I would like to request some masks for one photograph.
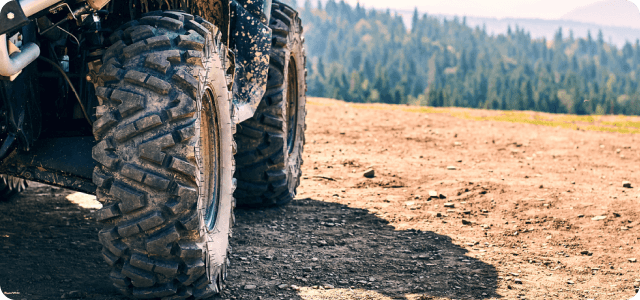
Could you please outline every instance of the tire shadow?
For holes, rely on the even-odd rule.
[[[232,262],[229,272],[229,289],[221,296],[233,299],[360,299],[371,297],[366,299],[484,299],[501,297],[497,292],[497,272],[496,267],[466,255],[467,250],[452,243],[450,237],[429,231],[397,230],[386,221],[362,209],[307,198],[294,201],[285,207],[262,210],[236,210],[236,226],[234,230]]]
[[[92,210],[83,208],[66,199],[73,191],[30,182],[30,188],[13,197],[10,201],[0,202],[0,286],[4,294],[11,299],[45,299],[80,298],[102,300],[129,299],[117,293],[108,279],[110,269],[103,259],[100,250],[102,249],[97,237],[99,226],[92,218]]]

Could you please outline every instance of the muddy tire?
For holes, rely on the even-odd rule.
[[[206,299],[222,290],[228,264],[228,241],[233,223],[234,153],[233,130],[230,115],[230,100],[224,69],[227,53],[220,41],[221,33],[214,25],[198,17],[176,12],[154,12],[124,26],[109,39],[114,43],[105,53],[96,84],[96,92],[101,105],[97,110],[98,119],[93,125],[93,131],[98,143],[92,150],[93,157],[98,163],[93,175],[97,196],[104,206],[94,217],[105,226],[99,234],[104,259],[113,268],[109,276],[116,288],[131,298]]]
[[[7,201],[11,200],[11,198],[20,192],[24,191],[28,186],[27,182],[26,180],[7,175],[2,174],[0,177],[0,202]]]
[[[273,34],[273,41],[270,59],[267,90],[253,117],[238,125],[238,133],[236,137],[238,148],[236,159],[238,167],[235,175],[238,180],[238,186],[234,195],[239,206],[248,207],[263,207],[283,205],[291,201],[295,196],[300,182],[306,111],[306,59],[303,46],[302,25],[297,12],[290,7],[274,1],[270,24]]]

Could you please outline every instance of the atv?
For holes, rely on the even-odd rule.
[[[121,293],[136,299],[206,299],[218,294],[223,287],[229,263],[229,244],[236,205],[254,207],[282,205],[292,200],[299,184],[304,142],[306,75],[301,21],[293,7],[269,0],[0,0],[0,171],[1,175],[0,196],[5,199],[26,187],[26,179],[96,195],[103,207],[95,212],[95,219],[103,225],[98,235],[104,260],[111,267],[110,280]]]

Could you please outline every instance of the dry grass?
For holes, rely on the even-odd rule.
[[[350,103],[331,99],[310,97],[307,102],[311,105],[324,106],[338,106],[343,105],[363,109],[386,110],[399,110],[403,111],[430,114],[444,114],[463,119],[481,121],[495,121],[517,123],[523,123],[542,126],[557,127],[580,130],[607,132],[614,132],[626,134],[636,134],[640,133],[640,117],[632,116],[591,115],[587,116],[572,115],[566,114],[556,114],[528,111],[504,111],[464,108],[450,107],[443,107],[443,108],[399,105],[383,104],[370,104]]]

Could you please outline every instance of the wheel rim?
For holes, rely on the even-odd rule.
[[[213,105],[211,92],[207,91],[203,96],[202,102],[200,134],[203,165],[202,179],[201,184],[205,185],[203,190],[205,197],[205,213],[204,217],[205,225],[208,230],[212,230],[215,226],[220,196],[220,181],[221,177],[220,158],[221,157],[220,148],[219,125],[216,111]]]
[[[298,106],[298,96],[297,73],[296,65],[295,61],[293,57],[291,57],[288,68],[287,85],[287,141],[288,153],[294,152],[295,144],[295,140],[297,128]]]

